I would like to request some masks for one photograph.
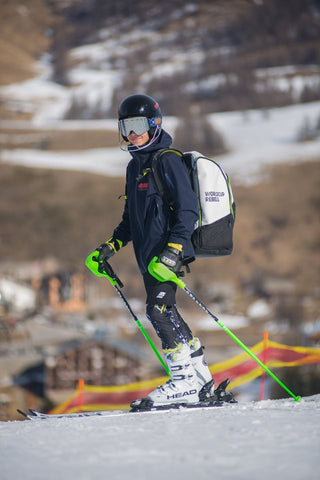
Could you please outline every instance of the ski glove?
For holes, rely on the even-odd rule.
[[[159,256],[159,262],[163,263],[165,266],[177,274],[180,270],[183,262],[182,259],[182,252],[183,246],[179,244],[168,243],[164,250],[163,251]]]
[[[114,239],[112,236],[108,241],[102,244],[95,250],[99,252],[99,255],[97,259],[99,264],[103,264],[103,263],[108,261],[116,252],[120,250],[122,243],[120,240]]]

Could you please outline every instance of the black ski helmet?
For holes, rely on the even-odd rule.
[[[118,115],[119,121],[126,118],[135,117],[144,117],[148,118],[150,128],[148,132],[150,137],[154,141],[153,137],[154,137],[157,131],[157,138],[161,131],[162,120],[162,116],[160,108],[158,103],[155,99],[150,96],[142,94],[134,94],[128,96],[122,100],[119,106]],[[122,136],[126,142],[127,141],[127,137]]]

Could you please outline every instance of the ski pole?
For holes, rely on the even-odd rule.
[[[166,364],[153,343],[150,337],[141,323],[133,311],[130,305],[121,290],[120,290],[123,286],[123,284],[113,270],[111,266],[108,262],[104,262],[102,270],[96,258],[92,254],[87,257],[86,261],[86,265],[95,275],[99,276],[103,276],[107,278],[114,287],[120,297],[124,303],[142,333],[160,362],[169,377],[170,377],[170,373],[168,368]]]
[[[293,397],[295,401],[299,401],[301,397],[296,395],[263,363],[259,359],[237,336],[224,325],[222,321],[217,318],[191,291],[187,288],[185,283],[173,272],[162,263],[157,261],[159,257],[154,257],[148,267],[149,273],[160,281],[171,281],[175,283],[185,292],[189,295],[191,299],[209,315],[238,345],[262,367],[277,383]]]

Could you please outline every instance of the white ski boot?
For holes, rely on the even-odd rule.
[[[214,381],[212,377],[211,373],[206,362],[200,340],[195,336],[189,344],[191,356],[192,364],[196,373],[197,377],[198,386],[199,394],[199,400],[202,401],[214,396]]]
[[[164,351],[167,364],[170,371],[171,379],[166,382],[165,384],[158,387],[148,395],[148,400],[152,401],[154,406],[165,405],[176,403],[186,403],[191,404],[199,401],[198,390],[199,392],[197,377],[191,359],[189,345],[180,343],[175,349],[166,350]]]

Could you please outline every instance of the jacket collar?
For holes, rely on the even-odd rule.
[[[160,135],[158,139],[152,144],[144,149],[140,150],[136,150],[131,152],[130,153],[133,159],[138,159],[143,161],[144,162],[148,159],[150,158],[150,154],[157,150],[170,147],[172,143],[172,137],[164,130],[162,130]]]

